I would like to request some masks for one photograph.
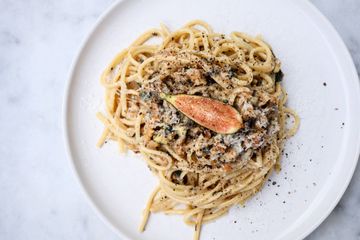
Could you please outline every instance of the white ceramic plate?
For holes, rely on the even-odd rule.
[[[156,186],[156,180],[149,171],[140,157],[133,154],[119,155],[116,144],[108,143],[101,149],[97,149],[95,145],[104,126],[94,117],[97,111],[102,110],[103,90],[99,83],[99,75],[116,53],[129,45],[136,37],[149,28],[158,26],[162,21],[174,30],[192,19],[203,19],[213,26],[216,31],[228,33],[234,30],[243,31],[254,35],[261,34],[273,47],[275,53],[281,60],[285,77],[283,82],[289,94],[289,106],[296,110],[301,118],[301,126],[298,134],[287,143],[285,151],[289,157],[283,157],[282,172],[271,176],[271,181],[258,195],[248,202],[245,208],[234,207],[228,215],[203,227],[201,240],[213,239],[220,240],[240,238],[249,240],[254,239],[302,239],[319,225],[339,201],[349,182],[355,168],[359,151],[360,96],[358,78],[352,61],[342,41],[328,22],[309,2],[302,0],[274,0],[270,1],[254,0],[224,0],[220,1],[198,0],[167,1],[163,0],[134,0],[120,2],[112,6],[98,22],[82,47],[71,71],[64,109],[66,143],[70,158],[80,182],[92,203],[102,217],[123,239],[162,240],[179,240],[192,239],[193,229],[185,225],[179,216],[152,215],[145,234],[138,233],[137,229],[145,203],[151,191]]]

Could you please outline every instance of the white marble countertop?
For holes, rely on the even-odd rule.
[[[80,43],[104,9],[108,7],[113,0],[42,1],[38,0],[22,1],[1,0],[0,5],[0,169],[0,239],[6,240],[29,239],[69,239],[120,239],[98,217],[87,202],[70,169],[65,154],[62,136],[62,104],[64,89],[70,65],[79,47]],[[311,240],[324,239],[330,240],[341,239],[360,239],[360,166],[358,166],[350,185],[339,204],[327,219],[307,239]],[[358,72],[360,72],[360,0],[313,0],[314,4],[328,17],[340,34],[348,47],[355,62]]]

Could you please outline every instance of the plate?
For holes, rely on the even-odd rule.
[[[332,210],[343,194],[350,180],[356,165],[359,152],[360,93],[357,74],[350,56],[343,42],[328,21],[306,0],[276,0],[268,1],[230,0],[216,1],[200,0],[196,1],[135,0],[117,2],[102,16],[82,46],[70,74],[64,107],[64,124],[66,145],[73,168],[81,184],[91,203],[100,215],[123,239],[160,240],[177,240],[192,239],[193,229],[185,225],[179,216],[152,215],[144,233],[138,233],[137,229],[144,206],[151,191],[156,185],[156,180],[140,157],[131,153],[120,155],[115,143],[107,143],[104,148],[98,150],[95,146],[104,126],[95,118],[96,112],[103,109],[104,90],[99,83],[100,74],[115,54],[130,44],[136,37],[149,28],[156,27],[162,22],[175,30],[190,20],[197,19],[205,20],[218,32],[228,33],[235,30],[255,35],[260,34],[272,45],[275,53],[282,62],[282,69],[285,74],[283,83],[289,94],[288,105],[297,111],[301,118],[301,125],[297,134],[287,142],[282,160],[282,171],[278,174],[273,174],[263,190],[247,203],[244,208],[236,207],[232,208],[229,214],[203,227],[201,239],[214,239],[218,240],[233,239],[240,235],[242,239],[302,239],[318,226]]]

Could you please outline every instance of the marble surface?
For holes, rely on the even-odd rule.
[[[101,13],[111,4],[113,0],[42,1],[30,0],[17,1],[1,0],[0,5],[0,174],[0,239],[6,240],[29,239],[69,239],[108,239],[120,239],[98,217],[87,202],[70,169],[65,154],[62,136],[62,104],[64,89],[70,65],[79,47],[80,43]],[[360,239],[360,167],[358,166],[350,185],[337,207],[325,221],[306,239],[311,240]],[[360,0],[313,0],[314,4],[328,17],[345,41],[355,62],[358,72],[360,72]]]

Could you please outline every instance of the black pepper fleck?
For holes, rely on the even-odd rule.
[[[327,86],[327,83],[325,82],[324,81],[323,86]]]

